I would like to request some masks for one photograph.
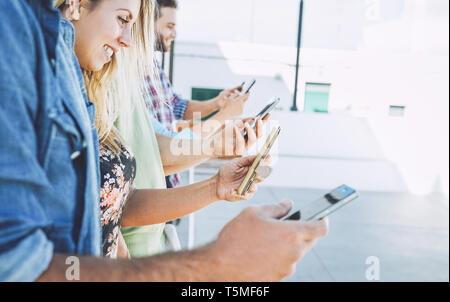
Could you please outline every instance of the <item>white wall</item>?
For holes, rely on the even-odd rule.
[[[305,81],[331,82],[330,110],[336,112],[345,110],[366,118],[387,159],[396,163],[409,189],[417,193],[425,193],[437,190],[448,193],[449,172],[448,167],[449,148],[448,131],[449,118],[448,111],[449,95],[448,0],[305,0],[305,11],[298,108],[302,109]],[[298,1],[288,0],[275,1],[257,0],[182,0],[179,13],[179,36],[177,41],[174,83],[178,90],[189,98],[191,87],[221,88],[234,86],[244,79],[257,78],[258,82],[247,108],[247,114],[255,113],[264,101],[275,95],[282,96],[282,110],[288,110],[291,104],[294,84],[298,5]],[[388,116],[389,105],[406,105],[406,117],[396,118]],[[436,185],[440,178],[441,186]]]

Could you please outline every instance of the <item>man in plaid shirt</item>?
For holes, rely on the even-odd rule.
[[[160,65],[159,67],[159,71],[162,91],[160,91],[164,96],[164,100],[170,100],[170,105],[160,100],[155,88],[151,84],[150,80],[146,78],[147,90],[146,104],[150,112],[163,127],[169,131],[164,134],[170,133],[177,134],[175,120],[183,120],[186,109],[188,105],[188,101],[179,97],[174,91],[166,74]],[[168,188],[175,187],[179,184],[179,174],[174,174],[166,177]],[[158,127],[154,127],[156,131]],[[152,122],[155,122],[154,118]]]
[[[216,111],[221,111],[214,119],[222,122],[226,120],[242,114],[243,108],[243,104],[247,99],[249,95],[239,96],[240,89],[239,87],[223,91],[218,97],[204,102],[190,101],[181,98],[174,90],[165,72],[161,66],[158,66],[161,84],[160,96],[154,87],[153,87],[149,78],[146,79],[146,91],[147,89],[146,103],[151,115],[155,117],[152,122],[161,124],[159,125],[154,125],[155,131],[162,126],[169,131],[161,134],[170,133],[172,137],[183,138],[192,138],[193,134],[189,130],[178,133],[176,123],[177,120],[194,120],[194,113],[198,113],[203,117],[208,115]],[[157,23],[159,40],[157,44],[158,50],[164,53],[169,51],[172,43],[176,36],[176,18],[177,0],[156,0],[160,8]],[[174,174],[166,178],[168,187],[176,187],[179,183],[179,174]]]

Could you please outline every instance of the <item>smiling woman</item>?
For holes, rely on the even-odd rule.
[[[120,115],[125,124],[129,124],[127,120],[128,114],[133,108],[133,102],[141,102],[144,92],[140,84],[142,78],[149,75],[156,86],[160,88],[158,77],[154,75],[154,18],[155,6],[153,0],[79,0],[79,7],[79,18],[71,19],[76,34],[75,41],[75,52],[84,73],[85,82],[89,99],[96,104],[96,127],[99,133],[100,142],[119,154],[121,149],[117,142],[123,143],[122,138],[114,128],[114,124]],[[73,0],[68,4],[63,0],[59,0],[54,4],[61,8],[63,15],[73,14],[73,9],[78,2]]]
[[[73,21],[74,28],[77,36],[75,44],[75,50],[81,66],[84,70],[91,71],[100,71],[107,63],[111,62],[113,54],[118,52],[122,48],[131,47],[131,32],[136,20],[139,16],[141,4],[141,0],[110,0],[106,1],[98,0],[80,1],[80,19]]]
[[[100,167],[101,177],[100,200],[103,246],[103,256],[114,258],[128,255],[120,229],[124,209],[134,187],[134,181],[136,177],[137,159],[142,159],[127,146],[136,147],[129,135],[136,133],[127,129],[133,126],[136,111],[146,114],[141,108],[145,108],[143,97],[144,93],[141,83],[146,76],[151,78],[153,83],[158,84],[153,72],[154,68],[154,0],[72,0],[58,2],[62,15],[72,23],[75,31],[74,51],[83,70],[84,80],[89,100],[95,104],[96,112],[95,125],[99,134],[100,144]],[[156,170],[155,164],[145,166],[142,172],[151,169]],[[146,147],[149,134],[140,138]],[[159,156],[158,158],[161,172],[161,179],[165,180]],[[120,130],[115,127],[120,122]],[[145,129],[145,122],[141,127]],[[141,167],[143,161],[139,160]]]

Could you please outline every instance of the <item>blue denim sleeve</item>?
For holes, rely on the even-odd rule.
[[[26,21],[34,18],[31,12],[21,1],[0,1],[0,32],[2,32],[2,44],[0,48],[0,265],[0,281],[32,281],[39,277],[47,268],[53,256],[53,245],[48,239],[44,231],[48,224],[44,210],[40,204],[41,200],[39,193],[41,188],[48,185],[47,177],[37,159],[37,136],[32,116],[38,105],[37,82],[34,75],[34,69],[37,64],[36,55],[35,32],[32,28],[31,21]]]

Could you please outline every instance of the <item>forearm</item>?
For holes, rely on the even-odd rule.
[[[191,101],[189,102],[184,115],[184,120],[191,120],[197,118],[198,118],[198,116],[194,116],[195,113],[200,113],[201,117],[204,117],[220,109],[220,106],[218,105],[217,98],[215,98],[208,101],[201,102],[197,101]]]
[[[218,200],[217,195],[217,175],[207,180],[188,186],[174,189],[158,190],[135,190],[127,202],[123,213],[122,224],[123,227],[133,227],[149,225],[161,223],[173,220],[187,215],[203,208]]]
[[[202,140],[183,140],[172,138],[157,134],[158,145],[163,166],[166,175],[169,175],[181,172],[187,170],[192,167],[200,164],[211,158],[204,154],[203,153],[203,144]]]
[[[233,118],[233,116],[231,116],[228,114],[223,110],[220,111],[210,119],[205,122],[207,122],[210,120],[213,121],[215,121],[215,123],[219,122],[221,124],[228,120],[232,120]]]
[[[86,257],[78,257],[79,261],[79,280],[69,280],[71,276],[78,277],[77,274],[73,274],[75,268],[73,262],[65,263],[70,255],[55,254],[48,268],[36,281],[43,282],[58,282],[71,281],[94,282],[176,282],[219,281],[227,278],[223,276],[221,267],[225,267],[219,264],[220,257],[215,256],[210,244],[200,249],[193,250],[174,253],[169,253],[147,258],[137,259],[117,259]]]

